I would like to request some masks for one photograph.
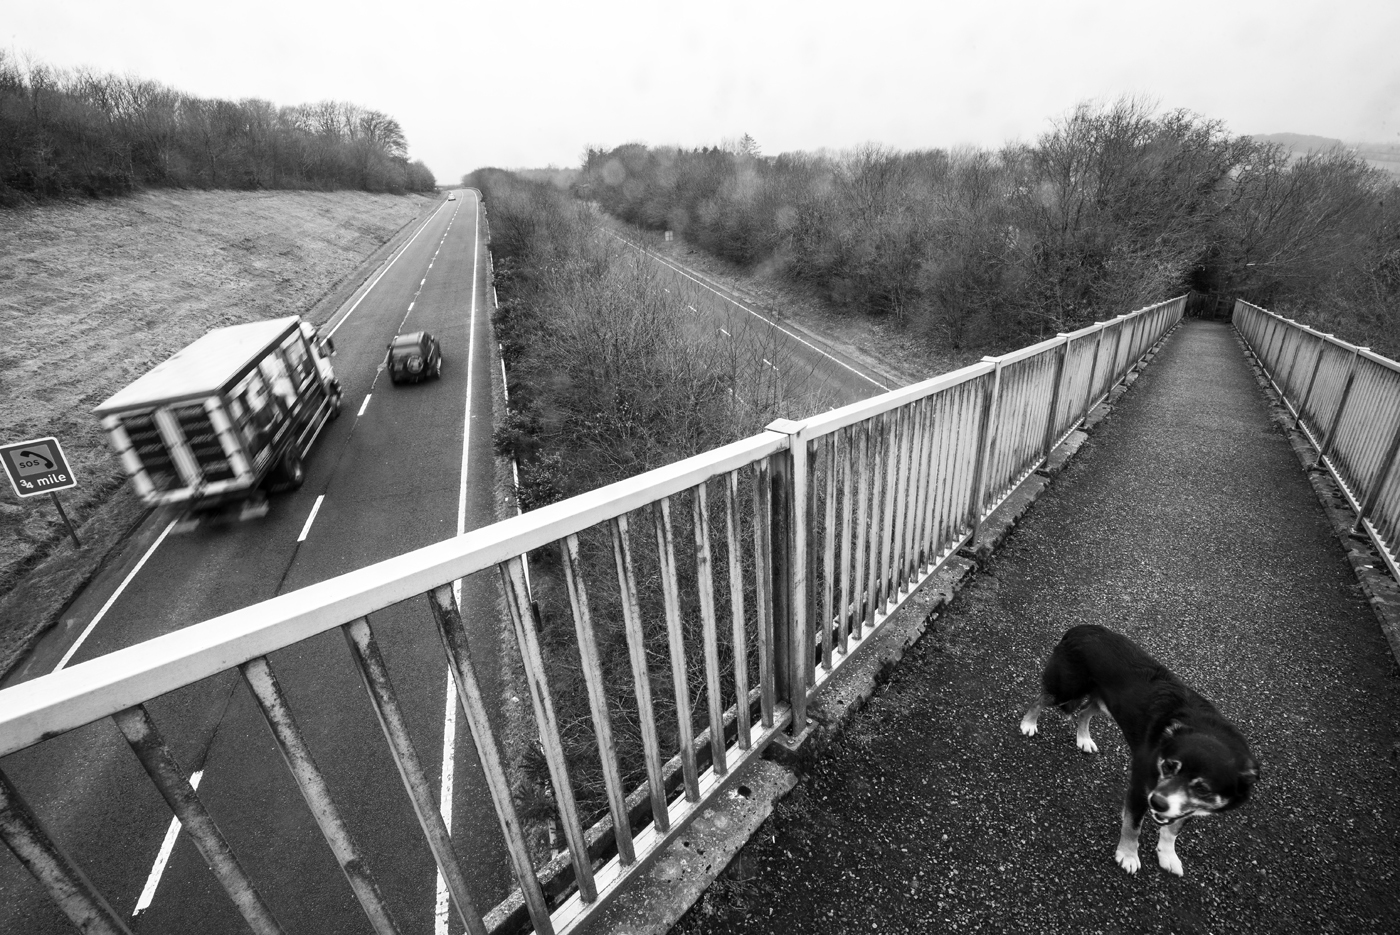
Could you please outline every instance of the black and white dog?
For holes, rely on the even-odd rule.
[[[1131,771],[1122,814],[1122,830],[1115,854],[1116,862],[1130,874],[1139,870],[1138,837],[1145,813],[1160,826],[1157,854],[1160,866],[1178,876],[1185,871],[1175,851],[1175,840],[1186,819],[1229,810],[1246,803],[1260,770],[1240,732],[1210,703],[1128,638],[1097,625],[1082,625],[1068,629],[1051,654],[1042,677],[1043,692],[1020,721],[1022,734],[1035,736],[1041,711],[1051,705],[1076,718],[1078,748],[1088,754],[1098,750],[1090,735],[1090,722],[1095,713],[1107,713],[1119,724],[1131,753]]]

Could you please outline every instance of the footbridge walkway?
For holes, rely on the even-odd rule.
[[[1386,932],[1400,915],[1400,797],[1396,797],[1400,685],[1387,629],[1400,513],[1400,367],[1240,302],[1232,326],[1183,320],[1179,298],[803,422],[777,422],[761,435],[0,692],[0,757],[21,756],[107,718],[168,807],[204,858],[227,914],[197,921],[201,931],[278,932],[316,900],[359,902],[364,932],[426,931],[429,919],[382,882],[413,862],[400,842],[355,835],[363,788],[401,813],[439,876],[436,931],[929,932]],[[1134,636],[1237,721],[1264,765],[1255,800],[1246,809],[1188,827],[1179,842],[1184,879],[1148,866],[1130,878],[1111,859],[1127,758],[1112,727],[1100,725],[1097,757],[1077,752],[1069,725],[1048,718],[1032,741],[1015,729],[1044,657],[1065,627],[1101,622]],[[241,678],[341,874],[305,885],[295,906],[266,881],[291,872],[244,830],[245,818],[185,770],[164,697],[219,677]],[[434,769],[394,687],[423,673],[399,670],[374,613],[406,599],[422,604],[424,630],[438,640],[497,812],[498,829],[445,828],[431,793]],[[82,836],[55,826],[42,788],[17,788],[0,765],[0,838],[61,915],[86,932],[131,932],[130,917],[83,872]],[[301,644],[338,639],[384,740],[346,777],[318,769],[315,693],[277,680]],[[453,584],[476,574],[498,581],[506,650],[498,660],[469,650]],[[473,834],[503,838],[518,888],[503,904],[482,906],[466,882]],[[476,672],[501,665],[518,686],[515,732],[488,719]],[[1287,400],[1270,404],[1255,370]]]

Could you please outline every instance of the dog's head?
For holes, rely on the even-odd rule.
[[[1162,824],[1193,816],[1201,816],[1232,809],[1245,803],[1259,775],[1259,763],[1246,751],[1238,750],[1213,735],[1191,731],[1178,731],[1165,736],[1157,757],[1158,781],[1148,796],[1149,813],[1155,822]]]

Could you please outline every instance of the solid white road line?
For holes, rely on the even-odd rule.
[[[154,552],[164,540],[176,523],[176,520],[172,520],[124,579],[64,655],[52,672],[56,672],[64,668],[72,657]]]
[[[150,905],[161,877],[173,851],[181,826],[181,820],[177,817],[172,819],[154,864],[132,914],[134,919]],[[191,788],[197,789],[202,778],[203,769],[193,772],[190,779]]]
[[[361,406],[357,414],[357,418],[361,417],[366,410],[372,396],[372,394],[367,394],[363,401]]]
[[[325,497],[324,494],[318,496],[299,536],[296,542],[301,542],[305,540],[314,521]]]
[[[472,240],[473,266],[469,320],[469,332],[463,438],[457,518],[457,536],[463,535],[465,531],[472,395],[476,329],[475,315],[478,275],[480,202],[474,215],[477,219]],[[450,834],[452,826],[452,800],[455,776],[455,747],[458,704],[454,681],[449,669],[446,685],[439,811]],[[439,870],[436,877],[434,935],[449,935],[449,898],[444,878]],[[462,587],[460,578],[453,582],[454,597],[460,612]]]

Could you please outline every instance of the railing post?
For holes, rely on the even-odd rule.
[[[986,479],[995,443],[995,421],[1001,381],[1002,363],[998,357],[984,357],[982,362],[993,362],[995,367],[991,374],[991,386],[984,398],[979,423],[977,455],[969,508],[969,523],[971,527],[970,545],[975,548],[982,521],[981,513],[985,498]]]
[[[1063,394],[1063,386],[1066,370],[1067,359],[1071,343],[1068,334],[1061,332],[1058,336],[1066,339],[1057,358],[1054,384],[1043,445],[1042,460],[1048,460],[1054,444],[1056,432],[1058,411]]]
[[[807,489],[808,474],[806,440],[801,433],[802,423],[780,418],[767,426],[767,430],[787,435],[789,440],[787,456],[773,458],[773,556],[774,647],[778,695],[790,704],[792,714],[791,733],[796,737],[805,729],[807,714],[807,685],[810,677],[812,645],[807,636],[807,557],[810,522]]]
[[[1329,451],[1353,386],[1360,350],[1369,350],[1369,348],[1353,348],[1352,358],[1340,400],[1330,426],[1322,443],[1319,448],[1317,458],[1312,466],[1314,469],[1322,465]]]
[[[1102,341],[1104,328],[1100,327],[1095,334],[1095,342],[1087,385],[1084,409],[1079,418],[1083,419],[1088,417],[1093,405],[1099,366],[1099,360],[1102,350]]]

